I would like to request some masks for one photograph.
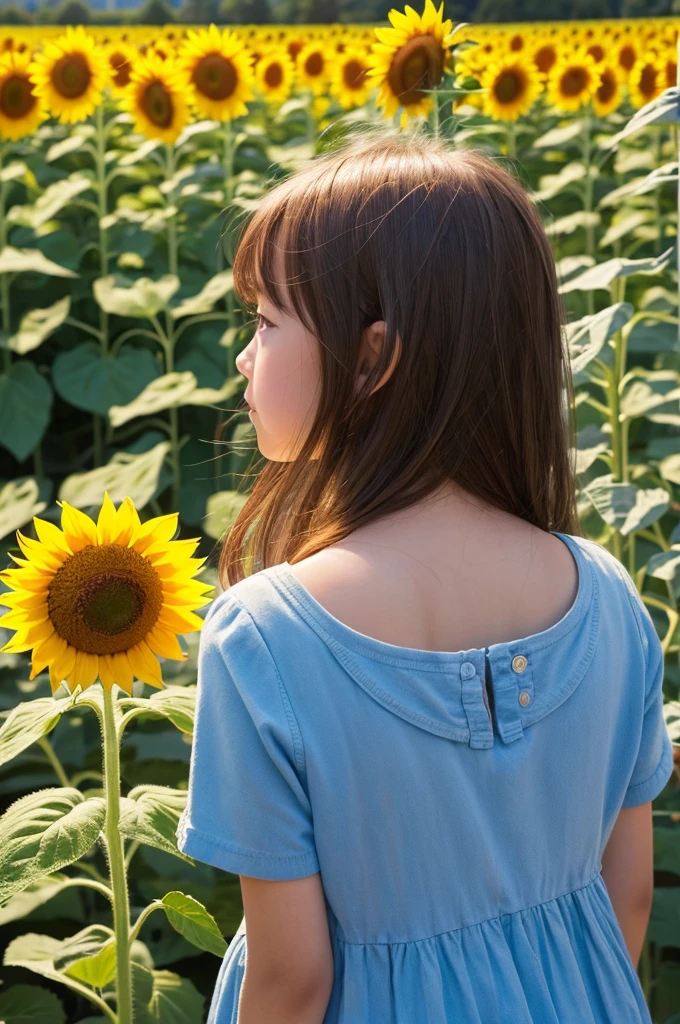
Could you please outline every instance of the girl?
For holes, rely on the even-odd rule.
[[[257,333],[237,358],[264,466],[224,545],[220,568],[225,589],[209,610],[201,637],[197,712],[187,806],[177,832],[180,850],[240,877],[245,918],[223,958],[208,1020],[220,1024],[651,1024],[636,970],[652,898],[651,804],[672,773],[672,750],[662,713],[663,652],[651,619],[626,570],[606,549],[580,535],[575,511],[574,404],[553,255],[537,214],[518,181],[485,156],[388,127],[323,157],[269,191],[244,232],[233,270],[238,294],[257,309]]]

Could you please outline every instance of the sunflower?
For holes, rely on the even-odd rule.
[[[288,98],[295,78],[295,66],[286,49],[277,48],[263,54],[255,68],[255,78],[259,90],[267,102],[281,104]]]
[[[110,90],[115,95],[122,96],[130,82],[131,73],[139,52],[131,45],[124,43],[111,43],[105,49],[111,72]]]
[[[591,55],[582,50],[560,59],[548,75],[547,84],[549,100],[556,108],[565,111],[576,111],[593,97],[600,85],[601,71]]]
[[[529,54],[531,59],[539,72],[543,75],[547,75],[558,60],[558,43],[552,38],[540,36],[533,43],[529,48]]]
[[[254,99],[253,86],[252,56],[237,34],[228,30],[220,31],[212,23],[208,29],[188,30],[186,41],[178,52],[177,66],[181,80],[191,96],[194,105],[202,116],[226,121],[247,113],[246,101]]]
[[[15,140],[34,133],[45,115],[43,104],[36,94],[29,75],[30,58],[28,54],[21,54],[14,52],[7,52],[0,59],[0,137]]]
[[[328,75],[329,61],[326,55],[326,47],[322,41],[315,41],[304,46],[297,54],[296,63],[298,78],[301,84],[311,89],[313,95],[319,95],[324,89]]]
[[[36,55],[31,66],[31,80],[35,87],[35,92],[52,114],[65,122],[77,122],[89,116],[101,102],[102,94],[110,79],[110,70],[106,56],[82,27],[70,28],[53,42],[48,42],[42,51]]]
[[[677,57],[674,51],[673,56],[669,55],[663,59],[665,88],[669,88],[677,85],[677,73],[678,69],[677,64]]]
[[[620,106],[622,98],[622,93],[620,76],[616,68],[611,65],[606,65],[600,68],[601,74],[600,84],[592,99],[594,111],[600,117],[605,117]]]
[[[664,90],[666,75],[665,63],[656,54],[652,53],[638,61],[631,71],[629,78],[629,93],[631,102],[634,107],[639,108],[652,101]]]
[[[400,123],[405,127],[410,117],[427,116],[432,106],[431,97],[424,91],[436,88],[441,80],[454,35],[451,18],[443,21],[443,0],[437,10],[431,0],[425,0],[424,14],[420,15],[407,4],[404,13],[392,8],[388,14],[392,28],[374,28],[377,41],[371,45],[370,65],[367,75],[378,79],[380,86],[377,103],[387,117],[392,117],[401,106],[402,112]]]
[[[635,41],[628,36],[623,36],[617,43],[615,50],[616,59],[620,73],[627,77],[629,75],[639,56],[639,51]]]
[[[72,692],[79,685],[86,690],[98,677],[107,690],[116,684],[131,694],[134,677],[155,687],[164,685],[156,656],[184,660],[184,654],[176,635],[201,629],[203,619],[194,612],[211,599],[205,596],[212,587],[192,578],[206,560],[192,557],[200,540],[172,540],[177,528],[178,513],[151,519],[142,524],[132,501],[127,497],[116,510],[107,493],[96,521],[66,502],[61,502],[61,526],[34,517],[37,541],[16,532],[23,558],[12,556],[18,567],[5,570],[0,576],[13,592],[0,594],[0,602],[11,609],[0,618],[0,626],[17,631],[1,651],[13,653],[32,651],[31,680],[47,668],[53,693],[63,681]]]
[[[495,119],[513,121],[530,109],[542,91],[541,77],[536,68],[522,58],[512,56],[508,53],[505,57],[490,65],[481,75],[480,85],[489,91],[484,96],[486,112]]]
[[[342,53],[337,56],[332,68],[330,90],[331,94],[337,98],[341,106],[345,109],[362,106],[366,101],[373,87],[373,82],[366,76],[369,65],[365,51],[354,46],[347,46]]]
[[[171,62],[148,56],[139,59],[131,73],[130,82],[123,99],[123,107],[134,117],[136,130],[150,138],[154,138],[172,144],[189,121],[189,111],[184,89]]]

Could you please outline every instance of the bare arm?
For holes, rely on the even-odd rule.
[[[602,857],[602,874],[633,964],[637,967],[649,921],[653,895],[653,842],[651,801],[638,806],[621,809]]]
[[[319,872],[305,878],[286,881],[276,881],[240,876],[243,903],[246,921],[246,969],[241,988],[238,1012],[238,1024],[322,1024],[331,994],[334,976],[333,956],[321,877]]]

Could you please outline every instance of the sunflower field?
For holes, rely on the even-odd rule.
[[[0,571],[0,877],[1,976],[0,1021],[196,1024],[204,1020],[222,955],[243,918],[238,879],[180,854],[174,837],[186,799],[201,615],[214,592],[217,545],[246,501],[259,456],[234,359],[253,334],[253,319],[232,290],[232,260],[241,227],[271,185],[366,124],[388,117],[403,127],[418,118],[426,130],[495,156],[525,182],[554,245],[565,306],[578,414],[579,509],[586,534],[608,547],[628,568],[657,626],[665,653],[666,720],[672,741],[680,749],[680,342],[678,255],[678,19],[489,26],[456,25],[428,0],[422,10],[390,10],[384,25],[220,28],[0,29]],[[680,775],[655,802],[655,896],[639,972],[655,1024],[680,1024]],[[110,569],[122,560],[133,584],[123,588]]]

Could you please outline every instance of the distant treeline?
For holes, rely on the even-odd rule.
[[[77,25],[166,24],[207,24],[211,22],[231,24],[265,24],[377,23],[386,21],[387,10],[399,3],[388,0],[187,0],[181,8],[173,7],[164,0],[147,0],[136,8],[111,12],[92,9],[84,0],[62,0],[45,3],[31,14],[19,4],[0,5],[0,24],[14,26],[49,24]],[[680,14],[680,0],[547,0],[480,0],[445,0],[445,17],[466,21],[487,23],[504,22],[615,18],[655,17]]]

